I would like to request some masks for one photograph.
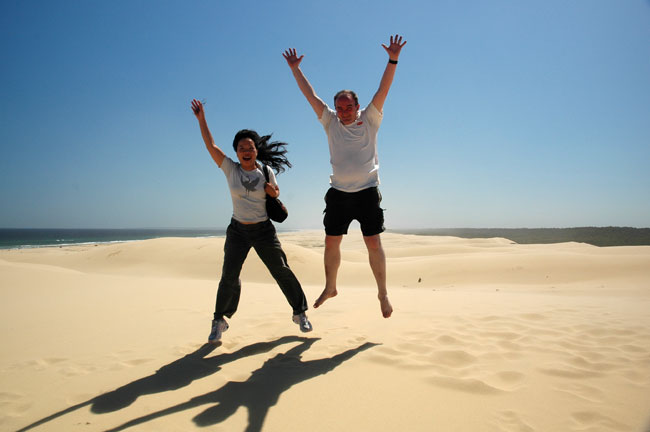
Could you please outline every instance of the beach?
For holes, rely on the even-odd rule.
[[[315,331],[303,334],[291,320],[291,307],[253,250],[243,267],[241,304],[220,344],[206,345],[222,261],[224,238],[162,238],[130,242],[0,250],[0,316],[2,353],[0,361],[0,431],[175,431],[184,430],[251,431],[504,431],[508,432],[619,431],[648,432],[650,423],[650,246],[598,247],[582,243],[518,244],[504,238],[475,239],[388,233],[381,235],[387,258],[389,296],[395,312],[389,320],[381,317],[376,289],[361,234],[352,230],[342,243],[342,262],[338,278],[338,296],[307,312]],[[279,233],[289,264],[302,284],[311,306],[324,287],[322,231]]]

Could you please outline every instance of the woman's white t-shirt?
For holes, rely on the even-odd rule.
[[[266,180],[263,172],[260,167],[251,171],[244,170],[239,163],[234,161],[226,156],[220,166],[226,177],[230,191],[233,205],[233,213],[232,217],[236,220],[245,223],[256,223],[266,221],[268,217],[266,210],[266,194],[264,187]],[[273,170],[269,168],[269,182],[273,185],[278,185]]]

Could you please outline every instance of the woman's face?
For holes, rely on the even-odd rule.
[[[238,142],[237,149],[237,156],[240,163],[243,169],[250,171],[256,168],[256,164],[257,150],[255,144],[253,140],[249,138],[243,138]]]

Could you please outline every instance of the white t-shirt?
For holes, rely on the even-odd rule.
[[[377,133],[383,117],[371,102],[365,109],[360,111],[360,115],[355,122],[347,126],[342,124],[332,109],[326,106],[319,120],[323,126],[328,137],[331,162],[333,172],[330,177],[330,183],[332,187],[345,192],[356,192],[370,187],[379,186],[378,170],[379,166],[377,150]]]
[[[234,161],[226,156],[223,161],[220,167],[225,174],[230,191],[233,204],[233,213],[232,217],[239,222],[248,223],[256,223],[266,221],[268,217],[266,210],[266,194],[264,187],[266,181],[263,171],[259,168],[252,171],[243,170],[240,163]],[[273,170],[269,168],[269,182],[273,185],[277,185],[276,179]]]

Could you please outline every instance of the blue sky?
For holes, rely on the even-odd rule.
[[[281,53],[290,46],[305,55],[301,68],[328,105],[334,93],[344,87],[356,90],[364,107],[377,88],[388,57],[380,44],[388,42],[389,34],[401,33],[408,42],[402,52],[395,80],[387,99],[379,139],[381,188],[387,228],[492,227],[650,226],[650,2],[646,0],[448,1],[342,1],[318,2],[279,0],[271,2],[94,0],[63,1],[3,0],[0,4],[0,40],[2,52],[0,114],[0,227],[226,227],[232,208],[224,176],[206,152],[189,105],[192,98],[206,99],[206,115],[216,142],[233,158],[231,140],[237,130],[248,127],[290,143],[288,156],[295,167],[277,177],[290,214],[282,229],[320,228],[330,169],[325,133],[297,87]]]

